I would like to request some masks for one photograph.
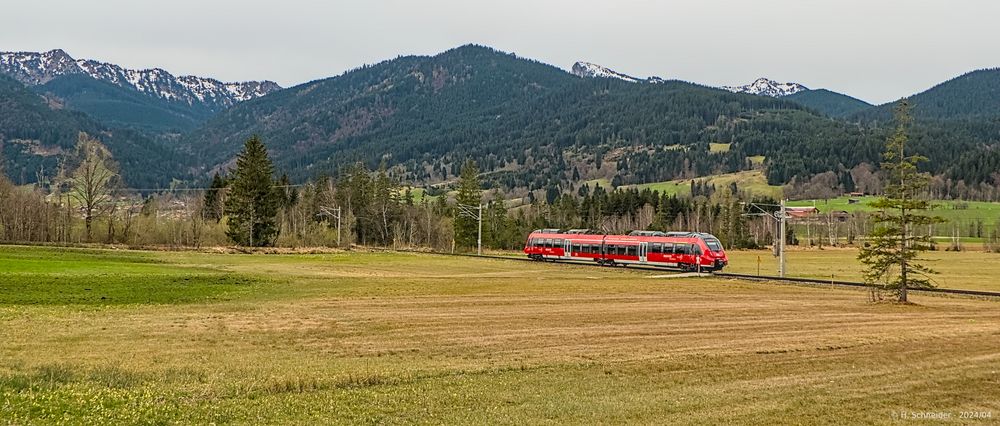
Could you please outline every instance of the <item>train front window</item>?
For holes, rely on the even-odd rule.
[[[720,241],[716,239],[712,238],[709,238],[704,240],[707,246],[710,250],[714,252],[721,251],[723,250],[723,248]]]

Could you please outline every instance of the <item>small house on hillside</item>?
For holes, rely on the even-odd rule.
[[[820,211],[817,207],[786,207],[786,211],[789,216],[793,218],[807,218],[811,216],[818,215]]]

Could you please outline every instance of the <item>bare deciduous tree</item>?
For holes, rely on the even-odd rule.
[[[113,206],[112,190],[118,182],[118,175],[110,153],[99,141],[81,132],[78,138],[76,153],[80,162],[70,180],[71,186],[69,195],[80,203],[84,216],[86,232],[86,240],[90,242],[92,235],[92,224],[95,217],[99,217]]]

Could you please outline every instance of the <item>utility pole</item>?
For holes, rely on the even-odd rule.
[[[784,278],[786,273],[786,242],[787,236],[786,225],[787,221],[786,202],[784,198],[781,199],[779,215],[778,219],[780,223],[780,235],[779,268],[779,276]]]
[[[778,241],[776,245],[778,249],[779,265],[779,273],[780,277],[784,278],[786,273],[786,241],[787,233],[786,229],[788,216],[786,206],[786,200],[782,199],[779,205],[751,203],[740,203],[758,211],[759,212],[745,213],[744,216],[761,216],[770,217],[778,222],[779,231]],[[770,212],[762,207],[778,207],[777,211]]]
[[[341,245],[341,234],[342,236],[341,227],[341,214],[342,210],[341,207],[332,207],[320,206],[320,213],[316,216],[324,216],[335,217],[337,221],[337,246],[340,247]]]
[[[457,205],[459,215],[478,220],[477,247],[477,255],[482,255],[482,219],[483,205],[474,206],[462,204]]]

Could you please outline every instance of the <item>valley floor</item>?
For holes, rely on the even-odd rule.
[[[0,247],[0,421],[11,423],[356,423],[685,423],[832,424],[891,423],[902,414],[940,413],[962,422],[995,422],[1000,414],[1000,301],[914,295],[916,305],[868,304],[865,291],[754,283],[708,278],[655,279],[656,272],[410,254],[241,255]],[[988,420],[959,419],[963,412],[992,413]]]

